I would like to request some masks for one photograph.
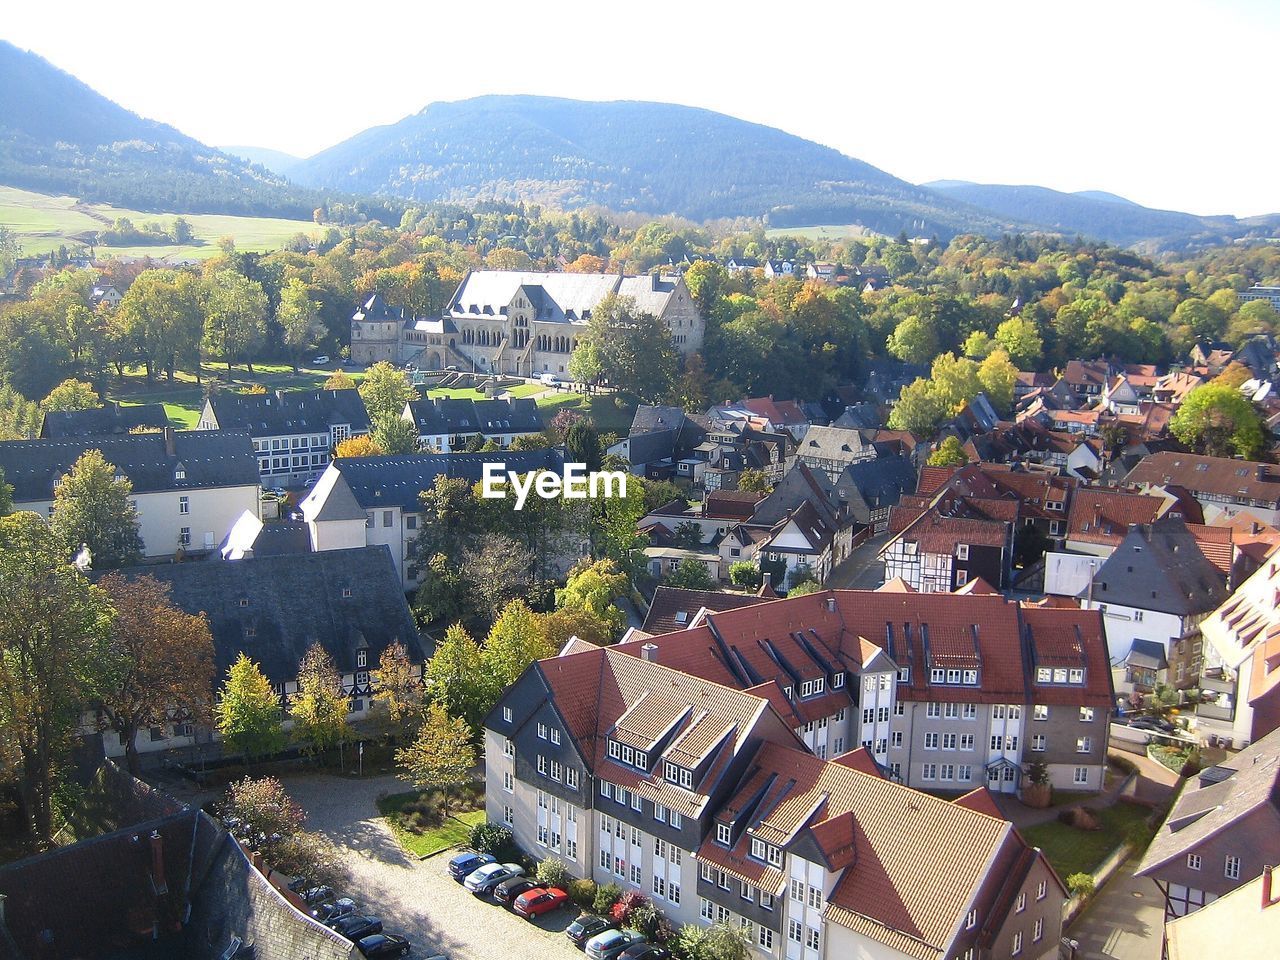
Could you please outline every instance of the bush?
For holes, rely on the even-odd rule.
[[[761,573],[757,567],[748,561],[738,561],[731,564],[729,568],[730,581],[736,585],[753,588],[759,588],[762,578]]]
[[[554,857],[550,857],[541,861],[538,865],[536,873],[537,880],[549,886],[567,890],[568,884],[571,878],[567,867],[564,862]]]
[[[1072,874],[1066,878],[1066,885],[1069,892],[1074,896],[1083,899],[1087,899],[1092,896],[1095,890],[1095,882],[1091,874],[1081,872]]]
[[[572,881],[567,891],[574,903],[583,910],[589,910],[593,908],[597,890],[595,882],[589,879],[580,879]]]
[[[472,828],[469,839],[471,845],[476,851],[489,854],[501,861],[509,860],[517,853],[512,832],[504,826],[490,823],[481,823]]]
[[[592,908],[595,913],[605,916],[619,900],[622,892],[620,886],[614,883],[610,883],[598,888],[592,903]]]
[[[611,917],[623,927],[632,926],[632,917],[636,910],[650,905],[649,899],[637,891],[628,891],[622,894],[611,910]]]
[[[673,929],[667,918],[650,903],[646,903],[632,910],[629,917],[629,926],[647,936],[651,942],[661,944],[667,943],[673,935]]]

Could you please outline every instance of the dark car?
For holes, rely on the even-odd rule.
[[[1151,716],[1141,716],[1135,718],[1130,721],[1129,725],[1135,729],[1139,729],[1171,733],[1175,732],[1176,728],[1174,724],[1162,718]]]
[[[330,922],[326,925],[348,939],[354,941],[382,932],[383,926],[381,920],[375,916],[357,915],[349,915]]]
[[[565,932],[567,937],[578,947],[583,948],[586,942],[596,935],[606,930],[617,929],[617,923],[604,917],[588,914],[582,914],[567,927]]]
[[[322,904],[311,911],[311,916],[323,923],[356,913],[358,908],[354,900],[346,897],[335,901]]]
[[[480,867],[494,862],[495,858],[488,854],[483,854],[469,851],[457,855],[450,859],[448,869],[452,878],[460,882],[464,881],[466,877]]]
[[[618,960],[670,960],[672,954],[667,949],[646,943],[641,943],[629,947],[618,955]]]
[[[523,894],[531,890],[543,888],[547,885],[524,877],[513,877],[498,884],[493,891],[494,897],[498,902],[509,905],[513,904],[515,900]]]
[[[358,940],[356,944],[359,951],[365,958],[401,957],[406,956],[412,949],[410,942],[405,937],[391,934],[378,933]]]
[[[332,887],[325,885],[311,887],[300,894],[305,903],[309,906],[314,907],[328,901],[332,901],[335,897],[335,892]]]

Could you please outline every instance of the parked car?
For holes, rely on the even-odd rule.
[[[329,356],[325,355],[320,355],[312,358],[312,364],[317,366],[329,364],[331,361]]]
[[[357,906],[354,900],[347,898],[342,898],[335,901],[323,903],[311,911],[311,916],[323,923],[353,914],[357,911]]]
[[[577,946],[581,948],[594,936],[611,929],[617,929],[617,924],[610,919],[600,916],[584,913],[570,923],[565,932],[567,937]]]
[[[353,914],[330,922],[326,925],[351,941],[358,941],[371,935],[381,933],[383,928],[382,922],[379,918],[372,916]]]
[[[449,873],[456,881],[463,882],[467,876],[480,867],[494,862],[495,858],[491,855],[474,852],[463,852],[450,859],[448,866]]]
[[[1176,726],[1168,720],[1153,716],[1140,716],[1130,720],[1129,725],[1136,729],[1157,731],[1167,733],[1172,733],[1176,731]]]
[[[618,960],[670,960],[671,954],[669,950],[647,943],[635,945],[627,948],[619,955]]]
[[[520,865],[510,863],[506,864],[490,863],[479,868],[467,876],[463,886],[475,895],[483,895],[491,893],[497,885],[505,880],[515,877],[522,877],[525,871]]]
[[[543,914],[565,907],[569,902],[568,894],[564,890],[557,888],[540,888],[527,891],[515,899],[513,907],[516,913],[528,919],[532,919]]]
[[[455,365],[449,365],[445,367],[445,372],[458,372],[459,368]]]
[[[396,935],[379,933],[360,939],[356,945],[361,954],[366,958],[401,957],[408,955],[412,947],[407,938]]]
[[[320,885],[305,890],[300,894],[305,903],[309,906],[314,907],[328,901],[335,900],[335,892],[332,887],[325,885]]]
[[[519,897],[528,891],[545,888],[546,885],[525,877],[513,877],[498,883],[493,892],[494,898],[500,903],[511,905]]]
[[[586,953],[590,960],[614,960],[625,950],[634,945],[647,942],[647,937],[637,931],[627,931],[614,929],[603,932],[591,938],[586,944]]]

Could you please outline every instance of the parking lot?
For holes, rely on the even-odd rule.
[[[390,776],[360,781],[330,776],[306,775],[282,778],[288,793],[308,811],[307,828],[324,833],[349,854],[347,861],[353,878],[350,887],[338,893],[354,898],[362,910],[380,916],[387,932],[406,935],[414,946],[412,956],[425,957],[441,952],[451,960],[506,960],[581,959],[583,954],[569,943],[562,932],[578,912],[573,908],[545,916],[535,923],[528,922],[487,898],[475,898],[449,877],[447,867],[449,852],[421,861],[404,852],[384,824],[377,820],[376,797],[382,791],[393,793],[407,789],[404,783]]]

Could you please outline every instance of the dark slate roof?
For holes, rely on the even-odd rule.
[[[44,417],[40,437],[47,439],[110,434],[127,434],[133,429],[139,427],[150,427],[161,429],[170,425],[163,403],[128,405],[113,402],[97,409],[46,413]]]
[[[693,590],[660,585],[657,588],[642,628],[644,632],[654,635],[664,634],[685,629],[702,607],[715,612],[766,602],[766,598],[750,594],[740,594],[706,590]]]
[[[1150,524],[1133,524],[1123,541],[1104,562],[1095,575],[1092,596],[1095,603],[1120,605],[1184,616],[1213,610],[1228,597],[1224,574],[1204,556],[1194,536],[1180,518],[1170,516]]]
[[[248,485],[259,483],[258,463],[248,433],[219,430],[215,431],[185,431],[131,435],[0,442],[0,467],[7,482],[14,486],[14,502],[51,500],[55,485],[85,451],[98,448],[106,460],[131,481],[135,493]],[[176,479],[179,466],[184,470],[184,479]]]
[[[680,407],[667,405],[642,405],[637,406],[629,432],[630,436],[656,431],[679,429],[683,423],[686,415]]]
[[[216,676],[221,679],[241,651],[257,662],[273,684],[293,679],[308,647],[316,641],[332,656],[340,672],[355,672],[357,649],[369,648],[368,668],[376,668],[378,655],[395,639],[402,643],[414,661],[423,661],[429,653],[416,628],[388,548],[380,545],[349,549],[224,561],[195,562],[130,568],[123,571],[128,577],[151,576],[171,585],[173,602],[188,613],[206,613],[214,639]]]
[[[643,465],[675,457],[677,431],[673,429],[657,430],[628,437],[629,462],[633,465]]]
[[[388,322],[401,320],[405,318],[405,312],[403,308],[397,309],[391,308],[379,294],[374,293],[366,302],[352,317],[357,322]]]
[[[836,482],[837,496],[848,503],[852,519],[860,523],[869,523],[872,511],[897,504],[903,494],[913,492],[918,481],[915,467],[908,458],[898,455],[881,457],[847,465]]]
[[[1129,653],[1126,658],[1126,663],[1131,666],[1144,667],[1157,670],[1162,670],[1168,667],[1164,644],[1154,641],[1136,638]]]
[[[442,398],[438,399],[421,399],[409,402],[408,408],[419,435],[434,435],[480,433],[487,435],[541,432],[545,428],[536,402],[528,398],[508,400],[498,399],[480,400]]]
[[[439,454],[418,454],[336,459],[328,469],[340,471],[361,509],[398,506],[408,512],[420,512],[419,493],[433,487],[437,476],[463,478],[473,483],[481,481],[485,462],[506,463],[506,469],[522,473],[542,469],[561,472],[563,468],[563,453],[554,447],[542,450]]]
[[[371,426],[365,404],[356,389],[308,391],[279,391],[273,394],[218,393],[209,398],[207,409],[211,409],[217,425],[220,429],[248,431],[254,437],[311,433],[327,433],[331,425],[348,425],[352,433],[367,432]]]
[[[875,429],[881,426],[883,419],[878,408],[874,404],[866,403],[861,403],[846,408],[842,414],[831,423],[832,427],[838,427],[858,429]]]

